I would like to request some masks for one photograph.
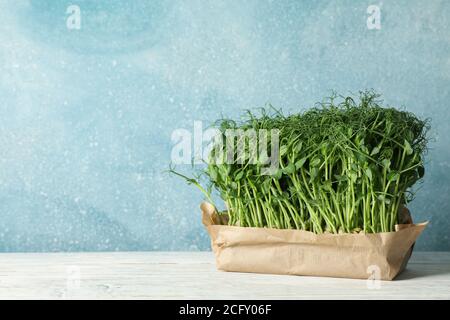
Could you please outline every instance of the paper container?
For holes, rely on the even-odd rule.
[[[226,271],[315,276],[342,277],[347,278],[368,279],[371,275],[381,280],[393,280],[406,266],[411,254],[414,243],[428,222],[416,224],[404,224],[396,225],[397,231],[371,234],[316,234],[307,231],[283,229],[240,227],[226,225],[226,217],[219,216],[211,204],[203,203],[201,207],[202,211],[202,220],[211,238],[212,248],[215,254],[217,269]]]

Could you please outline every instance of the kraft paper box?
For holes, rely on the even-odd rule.
[[[392,232],[365,234],[316,234],[307,231],[284,229],[242,227],[226,225],[226,215],[218,215],[212,205],[208,203],[202,203],[202,220],[211,238],[211,243],[216,259],[217,269],[226,271],[315,276],[342,277],[347,278],[368,279],[374,271],[379,275],[381,280],[393,280],[405,267],[411,255],[414,243],[426,226],[428,222],[416,224],[402,224],[396,225],[396,231]]]

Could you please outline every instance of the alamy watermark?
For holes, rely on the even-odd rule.
[[[381,28],[381,11],[380,6],[376,5],[369,5],[367,9],[367,14],[369,14],[369,15],[366,22],[368,30],[380,30]]]
[[[73,289],[79,289],[81,284],[81,274],[80,267],[75,265],[71,265],[66,267],[66,287],[69,291]]]
[[[70,265],[65,267],[66,275],[65,279],[66,281],[66,287],[64,291],[63,289],[62,296],[64,298],[70,298],[74,296],[79,290],[81,286],[81,270],[79,266],[75,265]]]
[[[69,5],[66,10],[66,14],[70,15],[66,18],[66,23],[67,29],[72,30],[80,30],[81,28],[81,10],[79,6],[77,5]]]
[[[367,273],[371,275],[369,277],[366,281],[366,285],[369,290],[378,289],[382,288],[381,287],[381,270],[379,266],[377,265],[370,265],[367,269]]]
[[[171,160],[173,164],[203,164],[203,163],[220,165],[221,164],[259,164],[262,168],[261,173],[265,175],[271,175],[279,168],[279,129],[274,129],[270,130],[262,129],[257,130],[253,129],[228,129],[221,131],[216,128],[209,128],[203,131],[203,126],[201,121],[194,121],[192,131],[183,128],[177,129],[172,132],[171,139],[174,144],[171,154]]]

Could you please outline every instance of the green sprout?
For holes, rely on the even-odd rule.
[[[225,119],[217,121],[216,125],[225,138],[226,129],[279,130],[279,168],[271,175],[262,174],[264,159],[255,163],[240,161],[218,164],[211,160],[202,173],[207,176],[211,184],[226,204],[229,224],[245,227],[262,227],[305,230],[317,233],[372,233],[393,231],[399,220],[399,209],[410,201],[410,188],[424,176],[424,156],[427,142],[428,120],[420,120],[413,113],[380,106],[379,95],[371,91],[363,91],[357,99],[335,95],[305,112],[286,116],[280,111],[272,108],[268,111],[263,108],[259,115],[249,111],[241,122]],[[196,185],[212,203],[211,193],[195,179],[181,176],[190,183]],[[228,148],[224,143],[218,153],[226,154]],[[210,159],[217,156],[218,150],[213,148]],[[249,155],[251,142],[243,145]]]

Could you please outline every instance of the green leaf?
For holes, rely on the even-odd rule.
[[[331,181],[323,181],[322,184],[322,188],[328,191],[331,191],[332,189],[332,185]]]
[[[285,155],[288,149],[286,145],[282,145],[280,148],[279,153],[280,151],[280,156],[281,156]]]
[[[356,182],[357,178],[358,177],[356,172],[351,170],[348,171],[348,176],[349,176],[352,182]]]
[[[338,182],[346,181],[349,179],[345,176],[335,174],[334,176],[335,178]]]
[[[367,162],[367,158],[365,154],[361,153],[356,153],[356,158],[358,159],[359,163],[362,163],[363,164]]]
[[[208,168],[208,172],[210,177],[212,181],[217,181],[218,179],[218,173],[215,167],[211,166]]]
[[[394,154],[394,152],[392,148],[386,148],[381,151],[382,155],[382,158],[388,159],[392,159]]]
[[[312,182],[318,175],[318,169],[315,167],[311,169],[310,174],[310,178]]]
[[[353,132],[352,128],[349,127],[347,130],[348,137],[352,136]]]
[[[278,180],[281,179],[282,175],[282,173],[283,173],[281,169],[277,169],[273,174],[272,176],[273,178]]]
[[[305,163],[307,159],[305,156],[304,158],[303,158],[299,160],[295,163],[295,167],[297,170],[301,168],[302,168]]]
[[[388,159],[383,159],[382,162],[381,161],[383,167],[385,168],[389,168],[391,163],[392,162]]]
[[[293,174],[296,170],[295,164],[291,163],[283,169],[283,173],[288,174]]]
[[[365,171],[365,175],[369,178],[367,179],[372,180],[373,176],[372,177],[372,172],[370,168],[366,168]]]
[[[409,129],[406,133],[406,136],[409,141],[412,141],[414,138],[414,133],[410,130]]]
[[[399,179],[400,175],[398,172],[394,171],[393,171],[389,173],[387,177],[388,179],[388,181],[393,182],[397,181]]]
[[[404,141],[404,145],[405,151],[407,155],[411,155],[413,152],[413,150],[409,142],[405,139]]]
[[[219,165],[218,167],[220,172],[222,176],[226,176],[230,174],[231,170],[231,166],[229,165]]]
[[[321,160],[320,158],[316,158],[312,160],[310,164],[311,167],[316,167],[320,164]]]
[[[360,146],[364,145],[364,138],[359,135],[358,135],[355,140],[356,145],[359,147],[362,147]]]
[[[376,147],[371,151],[370,155],[372,156],[378,154],[380,152],[380,148],[378,146]]]
[[[234,179],[236,181],[237,181],[241,180],[244,174],[244,171],[239,171],[236,175]]]
[[[321,152],[324,157],[327,155],[328,148],[329,146],[327,142],[325,142],[321,144]]]

